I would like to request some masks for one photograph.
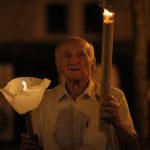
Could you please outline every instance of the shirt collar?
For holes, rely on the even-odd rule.
[[[59,84],[58,90],[55,96],[56,96],[57,101],[60,101],[64,99],[64,98],[69,96],[69,95],[65,87],[65,84],[61,84],[60,86]]]
[[[90,97],[91,98],[92,98],[94,90],[94,83],[90,78],[90,81],[88,85],[84,91],[81,95],[82,96],[86,95]]]

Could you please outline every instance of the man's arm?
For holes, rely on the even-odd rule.
[[[131,133],[125,125],[125,123],[121,120],[119,110],[120,106],[118,105],[117,101],[113,96],[109,95],[103,100],[103,102],[101,104],[101,119],[102,119],[109,123],[114,127],[118,140],[120,147],[121,150],[139,150],[140,148],[140,144],[139,144],[137,136],[133,133]],[[127,113],[126,115],[128,115]]]
[[[119,145],[121,150],[140,150],[140,144],[139,144],[137,135],[130,133],[124,125],[121,124],[117,126],[114,126],[115,132],[118,139]]]

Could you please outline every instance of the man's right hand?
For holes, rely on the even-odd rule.
[[[32,137],[26,133],[22,133],[21,136],[20,150],[42,150],[42,147],[39,145],[38,138],[36,138],[37,136],[36,135]]]

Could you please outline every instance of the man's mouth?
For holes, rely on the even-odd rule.
[[[70,71],[80,71],[80,69],[78,68],[71,68]]]

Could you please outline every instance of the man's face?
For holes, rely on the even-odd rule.
[[[88,55],[84,45],[80,43],[75,43],[73,42],[66,45],[63,45],[59,53],[59,68],[60,72],[64,75],[66,81],[67,80],[80,80],[89,78],[90,73],[91,69],[92,61],[90,57]]]

